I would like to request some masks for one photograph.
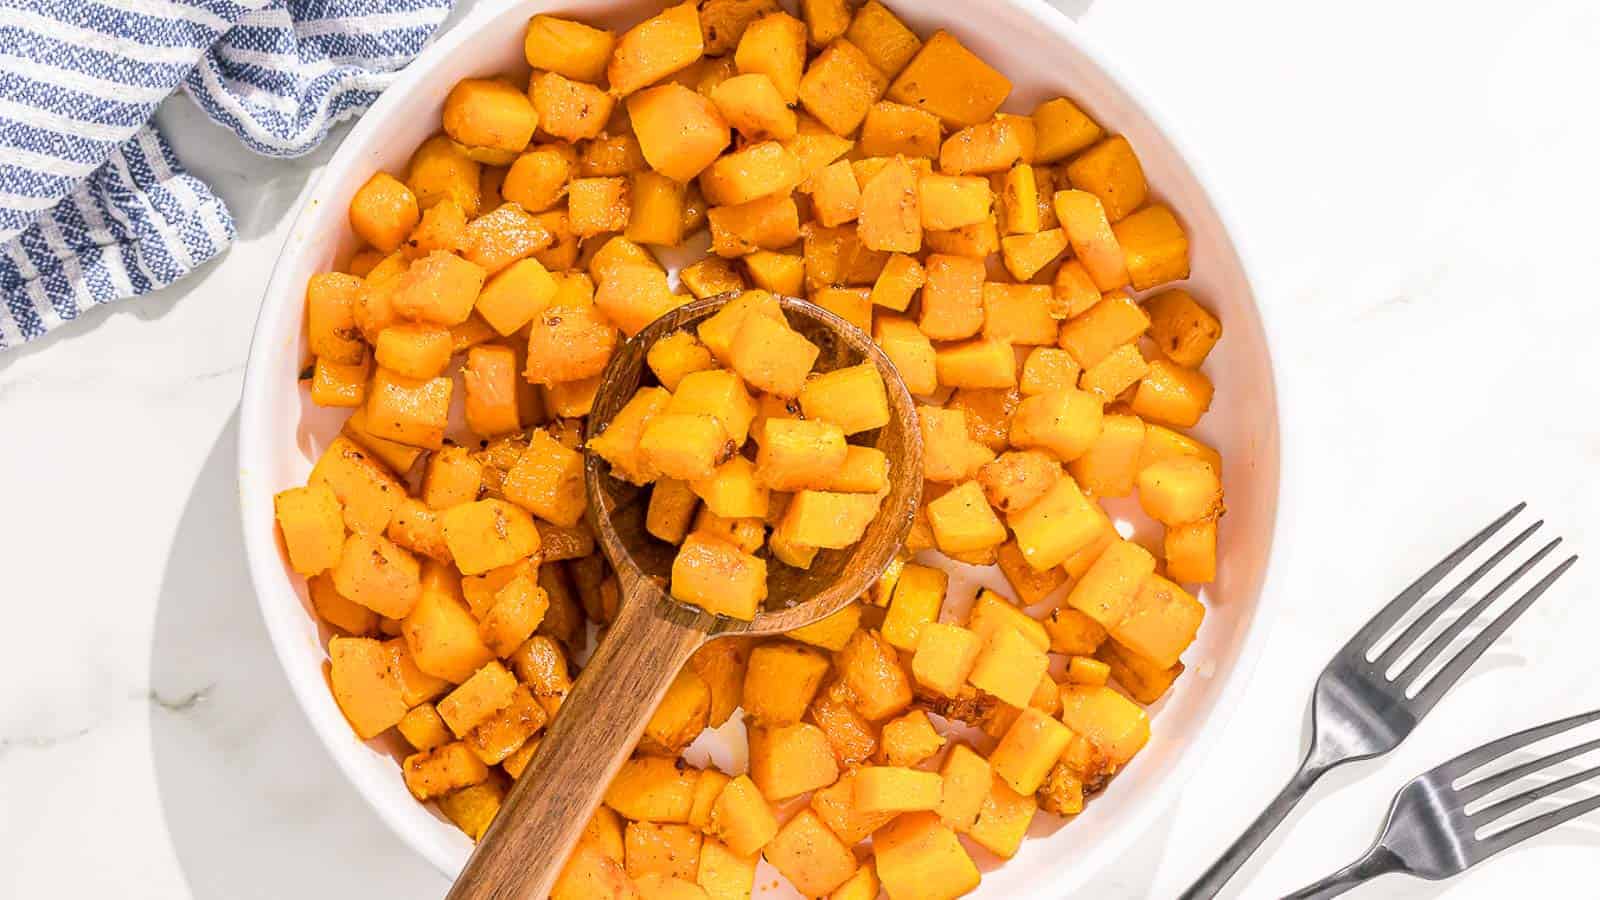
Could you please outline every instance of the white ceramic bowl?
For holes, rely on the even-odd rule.
[[[1219,578],[1205,593],[1210,611],[1196,644],[1185,654],[1190,670],[1154,713],[1152,742],[1068,828],[1041,825],[1013,861],[985,875],[980,896],[1064,895],[1091,881],[1173,804],[1239,695],[1266,636],[1265,619],[1274,594],[1266,588],[1268,558],[1278,523],[1287,520],[1286,493],[1280,490],[1280,410],[1265,325],[1236,241],[1203,177],[1187,162],[1148,101],[1136,95],[1073,22],[1038,0],[969,0],[960,4],[891,4],[920,34],[944,27],[1015,82],[1005,109],[1026,113],[1048,96],[1069,95],[1109,130],[1127,135],[1139,154],[1153,190],[1176,210],[1190,235],[1193,265],[1189,288],[1218,311],[1226,333],[1205,367],[1217,386],[1216,402],[1198,432],[1224,454],[1229,512],[1221,524]],[[303,293],[308,276],[331,268],[353,249],[344,211],[355,190],[376,170],[402,171],[412,149],[437,129],[444,96],[460,78],[523,68],[523,26],[533,12],[555,11],[622,28],[662,7],[659,0],[567,0],[559,4],[532,1],[486,4],[418,59],[351,132],[321,177],[314,198],[298,214],[262,306],[245,379],[241,416],[239,474],[243,525],[253,581],[273,643],[300,703],[339,766],[390,827],[442,871],[453,877],[471,850],[464,835],[408,795],[394,760],[402,748],[358,741],[333,702],[323,675],[325,635],[319,631],[299,579],[289,571],[274,531],[272,495],[303,480],[344,417],[313,406],[295,377],[304,360]]]

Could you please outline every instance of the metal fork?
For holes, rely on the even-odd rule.
[[[1312,743],[1297,772],[1264,811],[1204,874],[1181,896],[1185,900],[1213,897],[1325,773],[1340,765],[1381,755],[1395,749],[1484,651],[1577,560],[1574,555],[1542,578],[1426,680],[1422,678],[1450,644],[1561,542],[1559,537],[1544,545],[1428,643],[1392,678],[1389,673],[1459,599],[1543,525],[1542,519],[1522,531],[1446,593],[1373,658],[1369,658],[1390,631],[1469,556],[1526,507],[1520,502],[1436,564],[1375,615],[1336,655],[1320,675],[1314,693]]]
[[[1323,879],[1292,894],[1284,900],[1321,900],[1337,896],[1364,882],[1384,874],[1401,872],[1433,881],[1453,876],[1512,846],[1600,807],[1600,795],[1578,800],[1480,838],[1476,835],[1505,817],[1537,801],[1600,777],[1600,765],[1529,788],[1469,813],[1467,806],[1527,777],[1599,748],[1600,739],[1588,741],[1458,786],[1469,774],[1530,744],[1600,720],[1599,709],[1520,732],[1474,749],[1408,782],[1395,796],[1382,834],[1361,859]]]

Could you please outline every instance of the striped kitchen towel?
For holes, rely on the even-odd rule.
[[[232,219],[219,197],[185,170],[150,120],[158,103],[182,86],[208,115],[257,153],[287,158],[315,148],[331,126],[366,109],[431,36],[449,12],[452,0],[0,0],[0,352],[38,337],[93,306],[152,291],[171,283],[226,248],[235,235]]]

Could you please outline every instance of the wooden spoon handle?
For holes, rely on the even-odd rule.
[[[616,772],[628,757],[674,677],[707,635],[663,617],[656,608],[660,594],[652,585],[640,581],[627,586],[617,618],[576,681],[530,763],[507,796],[501,809],[448,894],[448,900],[539,900],[547,897],[569,854]]]

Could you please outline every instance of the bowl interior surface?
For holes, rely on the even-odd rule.
[[[1267,560],[1281,511],[1278,403],[1266,332],[1243,261],[1212,198],[1144,101],[1134,97],[1071,21],[1036,0],[971,0],[961,5],[892,3],[890,7],[922,35],[943,27],[1013,80],[1014,91],[1003,109],[1026,114],[1045,98],[1068,95],[1111,132],[1125,134],[1137,150],[1153,192],[1177,213],[1191,238],[1192,277],[1183,285],[1219,314],[1226,332],[1204,368],[1216,385],[1216,402],[1195,433],[1223,453],[1228,512],[1220,523],[1218,580],[1201,593],[1209,612],[1195,644],[1184,654],[1189,671],[1153,710],[1151,743],[1068,828],[1038,816],[1034,836],[1006,866],[979,848],[973,854],[987,871],[978,896],[995,897],[1044,891],[1058,897],[1087,884],[1174,802],[1238,691],[1265,636],[1253,627],[1266,604]],[[311,274],[336,267],[355,249],[345,213],[350,196],[376,170],[402,173],[412,150],[435,131],[445,95],[459,78],[526,69],[521,40],[527,18],[538,11],[563,14],[622,28],[662,8],[646,0],[569,0],[485,5],[414,63],[346,138],[291,230],[259,315],[242,400],[239,472],[242,516],[251,574],[272,640],[298,699],[336,762],[390,827],[442,871],[453,876],[470,854],[470,842],[457,829],[409,796],[395,764],[401,745],[358,741],[334,703],[324,678],[326,632],[318,626],[301,582],[289,571],[274,527],[272,495],[303,482],[318,454],[338,432],[344,414],[314,406],[296,378],[307,356],[302,321],[304,286]],[[928,558],[952,573],[947,619],[984,586],[1012,595],[998,571]],[[725,767],[742,765],[737,729],[705,736],[690,750]],[[1124,501],[1106,505],[1127,534],[1140,527]],[[793,896],[787,887],[757,889],[764,896]],[[757,879],[764,886],[777,877],[767,868]]]

